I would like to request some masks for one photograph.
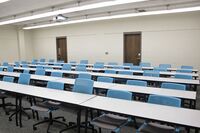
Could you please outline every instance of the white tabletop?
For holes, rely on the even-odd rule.
[[[134,116],[151,119],[156,120],[173,123],[200,128],[200,111],[198,110],[187,109],[168,106],[159,105],[146,103],[140,102],[123,100],[112,98],[98,96],[91,99],[81,104],[82,106],[92,108],[109,111],[117,113],[119,113]]]
[[[94,97],[95,97],[95,95],[91,95],[87,94],[78,93],[67,91],[51,89],[43,87],[38,87],[29,85],[25,85],[14,83],[12,83],[0,81],[0,88],[1,90],[13,92],[27,95],[44,98],[54,100],[61,102],[63,102],[73,104],[78,104],[78,105]]]

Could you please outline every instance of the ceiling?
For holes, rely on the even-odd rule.
[[[28,16],[41,13],[58,10],[58,9],[62,9],[66,8],[75,7],[79,5],[84,5],[106,1],[111,1],[109,0],[12,0],[8,1],[10,2],[0,3],[0,22],[3,21],[16,18],[20,18],[24,16]],[[70,20],[84,18],[88,17],[89,18],[99,16],[104,16],[116,14],[133,13],[133,12],[150,11],[168,9],[180,8],[185,7],[200,6],[200,0],[148,0],[150,1],[139,2],[130,4],[126,4],[108,7],[87,10],[64,14],[62,14],[70,19]],[[32,20],[13,24],[14,25],[20,25],[22,26],[44,24],[52,22],[52,17],[47,17],[45,18]]]

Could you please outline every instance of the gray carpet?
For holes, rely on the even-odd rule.
[[[38,126],[37,130],[34,131],[32,125],[37,122],[39,122],[35,119],[32,119],[32,117],[28,120],[24,115],[23,118],[23,126],[22,128],[18,127],[15,126],[15,118],[11,121],[8,120],[8,116],[6,115],[5,114],[2,108],[0,108],[0,133],[46,133],[47,125],[48,124],[43,124],[39,126]],[[63,116],[66,118],[66,122],[73,121],[73,123],[76,119],[76,114],[74,110],[70,109],[70,107],[68,106],[64,106],[60,108],[60,110],[54,112],[53,115],[54,116]],[[54,123],[52,127],[51,125],[50,132],[53,133],[58,133],[61,129],[65,128],[63,125],[55,124]],[[122,129],[121,133],[135,133],[135,129],[132,123],[130,125],[123,128]],[[200,87],[197,92],[197,109],[200,109]],[[41,120],[46,116],[48,116],[43,113],[39,113],[40,119]],[[23,100],[23,106],[28,107],[29,107],[29,102],[28,104],[26,100]],[[66,131],[66,133],[75,133],[76,131],[75,129],[71,129],[73,130]],[[102,133],[110,133],[109,131],[103,130],[102,129]],[[142,120],[137,119],[139,122],[138,126],[139,125],[144,121]],[[10,102],[14,103],[14,99],[9,99]],[[82,113],[82,119],[84,122],[84,113]],[[26,111],[31,115],[32,114],[31,111]],[[84,132],[83,128],[80,132]],[[191,131],[191,133],[195,132],[193,131]],[[87,132],[90,133],[90,131]]]

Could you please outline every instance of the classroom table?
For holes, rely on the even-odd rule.
[[[153,120],[170,123],[188,127],[191,127],[196,129],[200,129],[200,112],[199,110],[195,110],[182,108],[168,106],[146,103],[135,101],[131,101],[118,99],[105,97],[97,96],[81,104],[83,107],[95,109],[112,112],[114,113],[118,113],[126,115],[138,117]]]

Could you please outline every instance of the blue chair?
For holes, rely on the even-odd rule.
[[[28,64],[22,64],[23,69],[24,68],[28,68],[29,67]]]
[[[192,80],[193,79],[192,75],[188,75],[180,74],[175,74],[175,78],[182,79],[188,79]]]
[[[4,68],[2,67],[0,67],[0,71],[3,71]]]
[[[14,67],[12,66],[8,66],[7,69],[8,72],[13,72],[14,71]]]
[[[127,80],[127,83],[125,84],[130,85],[143,86],[147,86],[147,82],[146,81],[136,80]]]
[[[106,69],[104,72],[104,73],[115,74],[117,73],[117,71],[110,69]]]
[[[181,69],[193,69],[193,66],[187,66],[183,65],[182,64]]]
[[[116,62],[108,62],[108,65],[118,65],[118,63]]]
[[[81,59],[80,64],[88,64],[88,60],[82,60]]]
[[[53,59],[49,59],[50,64],[51,63],[55,62],[55,60]]]
[[[133,63],[123,63],[124,66],[128,66],[132,67],[133,65]]]
[[[75,92],[89,94],[93,94],[93,87],[94,81],[89,79],[77,78],[75,81],[75,83],[73,87],[73,90],[71,91]]]
[[[25,73],[29,74],[30,70],[26,69],[25,70],[24,68],[23,73]]]
[[[186,90],[186,85],[173,83],[162,83],[161,86],[161,88],[171,89],[180,90]]]
[[[45,62],[45,60],[46,59],[42,58],[41,57],[40,62]]]
[[[94,64],[99,64],[104,65],[104,62],[97,62]]]
[[[57,63],[64,63],[64,61],[62,60],[58,60]]]
[[[52,71],[53,67],[49,66],[45,66],[44,69],[51,69]]]
[[[69,126],[65,123],[63,122],[61,122],[66,120],[65,119],[63,116],[54,117],[53,119],[52,112],[58,110],[60,105],[61,105],[61,103],[49,100],[46,100],[46,101],[42,103],[44,104],[39,105],[41,104],[37,105],[37,104],[31,107],[31,109],[38,112],[38,111],[41,112],[48,113],[49,115],[49,117],[48,118],[44,120],[34,124],[33,127],[34,131],[35,130],[37,129],[36,125],[37,126],[44,123],[48,123],[47,133],[49,133],[49,129],[52,124],[55,123],[62,124],[66,126]],[[60,90],[63,91],[64,89],[64,83],[56,82],[49,81],[47,84],[47,88],[52,89]],[[61,119],[63,120],[61,121],[60,121],[57,119]]]
[[[62,66],[62,64],[57,62],[57,63],[52,64],[55,66]]]
[[[122,66],[116,65],[118,66],[114,66],[111,68],[116,69],[124,69],[124,66]]]
[[[82,71],[86,72],[87,71],[86,66],[76,66],[75,71]]]
[[[36,75],[43,75],[41,76],[45,75],[45,70],[40,68],[37,68],[35,72]]]
[[[101,128],[106,129],[112,132],[112,133],[116,132],[114,133],[120,132],[120,129],[124,126],[128,124],[128,123],[132,121],[131,117],[120,116],[120,115],[108,113],[104,113],[98,117],[94,118],[90,123],[94,126],[99,128],[99,131]],[[120,99],[125,100],[132,100],[132,94],[130,92],[118,90],[108,90],[107,95],[107,97]]]
[[[118,74],[127,75],[133,75],[133,72],[131,71],[119,71]]]
[[[143,72],[143,76],[157,77],[161,76],[159,75],[161,74],[157,71],[147,70]]]
[[[85,73],[79,73],[78,78],[91,79],[92,78],[91,74]]]
[[[175,72],[188,73],[192,73],[192,69],[180,69]]]
[[[69,64],[64,64],[62,68],[62,70],[72,71],[71,70],[71,65]]]
[[[93,68],[100,68],[98,69],[103,68],[104,68],[104,64],[94,64]]]
[[[40,65],[38,65],[37,64],[36,69],[44,69],[44,67]]]
[[[19,84],[29,85],[30,81],[30,79],[31,75],[29,74],[23,73],[21,74],[20,75],[18,81]]]
[[[151,67],[151,63],[147,62],[141,62],[140,65],[142,67]]]
[[[154,71],[159,71],[159,72],[163,71],[167,71],[167,67],[154,67]]]
[[[27,64],[27,62],[25,61],[21,61],[21,64]]]
[[[142,67],[140,66],[131,66],[130,69],[133,70],[142,70]]]
[[[69,61],[70,64],[76,64],[78,62],[74,61]]]
[[[15,64],[15,67],[20,67],[20,63],[18,62],[13,63]]]
[[[97,80],[98,82],[102,82],[113,83],[114,79],[109,77],[98,77]]]
[[[11,104],[12,103],[6,103],[5,100],[6,99],[8,98],[9,94],[10,93],[6,94],[8,93],[4,91],[0,91],[0,99],[2,100],[2,104],[0,104],[0,108],[1,106],[7,115],[8,115],[8,111],[7,113],[6,109],[7,111],[6,107],[9,106],[16,106]],[[3,79],[3,81],[8,82],[14,82],[14,77],[4,76]]]
[[[171,68],[171,64],[161,64],[160,63],[159,68]]]
[[[136,132],[137,133],[148,133],[146,132],[151,133],[174,133],[179,131],[179,129],[174,127],[165,125],[165,126],[162,125],[158,123],[152,122],[147,122],[147,121],[141,126],[140,127]],[[181,100],[177,98],[165,96],[154,95],[150,95],[148,101],[148,103],[163,105],[177,107],[181,107]]]
[[[8,62],[3,62],[3,65],[1,66],[9,66]]]
[[[63,75],[63,73],[59,72],[51,72],[51,76],[56,77],[62,77]]]

